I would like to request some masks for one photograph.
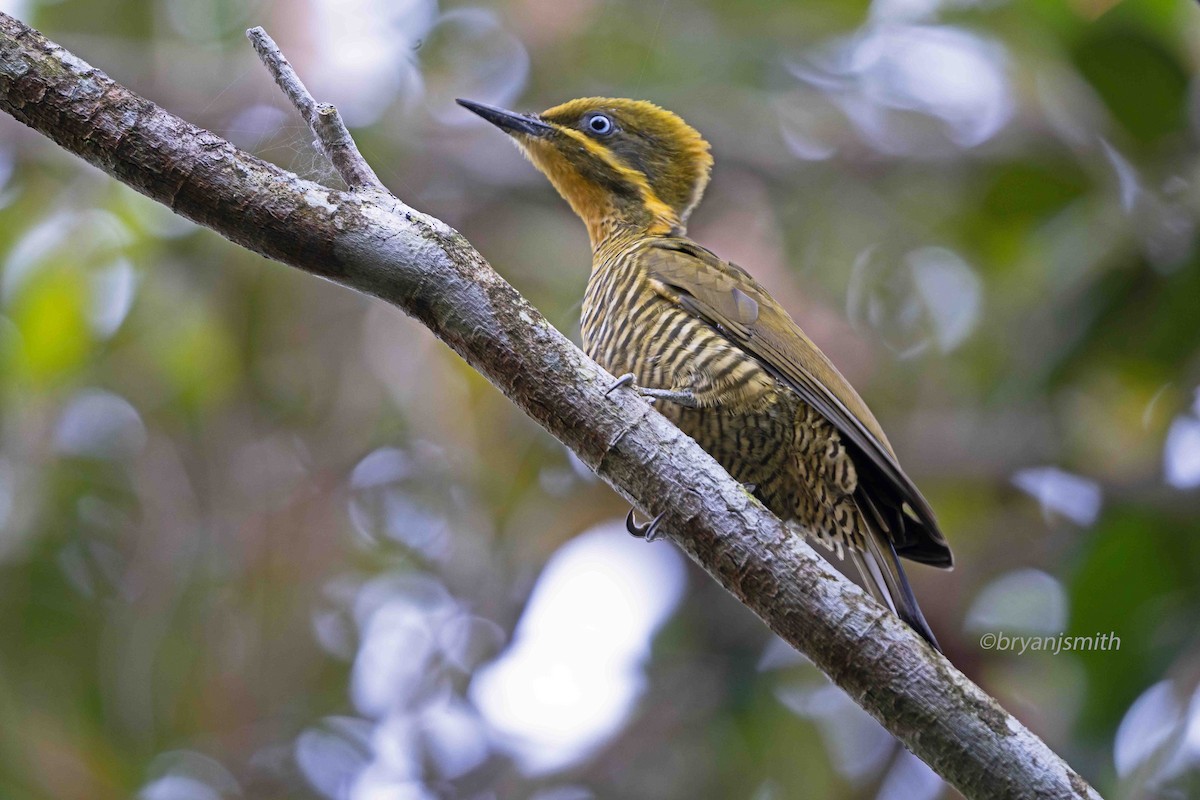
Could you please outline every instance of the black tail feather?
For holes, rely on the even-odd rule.
[[[868,502],[863,517],[867,521],[866,550],[860,554],[856,552],[854,560],[868,589],[878,600],[891,608],[897,615],[941,653],[941,648],[918,604],[899,559],[886,524],[880,517],[874,505]]]

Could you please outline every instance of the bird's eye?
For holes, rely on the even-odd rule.
[[[604,114],[598,114],[591,115],[586,121],[585,125],[588,131],[593,134],[600,136],[604,136],[612,133],[615,127],[611,118]]]

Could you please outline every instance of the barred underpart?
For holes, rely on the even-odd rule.
[[[672,402],[659,402],[658,409],[701,445],[738,481],[753,486],[754,495],[776,514],[841,557],[845,550],[863,551],[867,526],[853,498],[858,485],[857,471],[837,429],[787,385],[774,377],[760,362],[707,323],[688,313],[656,290],[639,258],[640,239],[614,236],[598,247],[583,306],[582,327],[583,345],[588,354],[615,375],[632,373],[640,387],[690,391],[701,408],[688,408]]]

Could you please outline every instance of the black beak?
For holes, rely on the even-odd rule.
[[[486,104],[459,98],[456,102],[509,134],[521,134],[534,137],[544,137],[553,131],[554,127],[532,114],[522,114]]]

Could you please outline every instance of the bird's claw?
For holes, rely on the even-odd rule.
[[[609,386],[605,392],[605,397],[609,397],[613,391],[625,386],[632,386],[636,376],[632,373],[625,373],[619,377]]]
[[[626,528],[629,534],[637,538],[641,538],[648,542],[652,542],[658,537],[660,524],[666,513],[661,513],[648,523],[644,525],[637,524],[635,520],[635,513],[632,508],[628,514],[625,523]]]

